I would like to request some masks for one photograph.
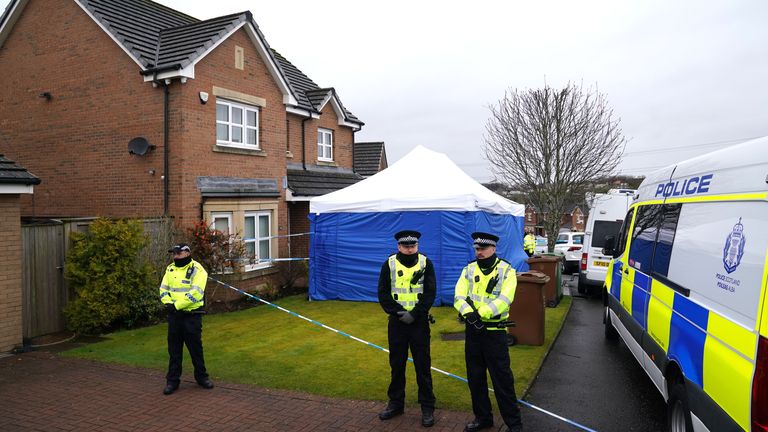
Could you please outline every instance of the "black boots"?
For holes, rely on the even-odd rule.
[[[212,389],[214,386],[213,382],[209,379],[205,379],[201,381],[198,381],[198,385],[206,389]]]
[[[378,414],[379,419],[383,421],[388,420],[404,413],[404,410],[402,406],[399,407],[392,404],[388,404],[384,411],[383,411]]]
[[[167,383],[164,389],[163,390],[163,394],[165,395],[169,395],[175,392],[178,388],[178,384],[171,383]]]
[[[435,424],[434,409],[432,408],[422,408],[421,425],[424,427],[431,427]]]
[[[493,420],[487,421],[482,421],[475,419],[466,425],[463,432],[475,432],[493,427]]]

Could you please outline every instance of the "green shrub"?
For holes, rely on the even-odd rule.
[[[83,333],[94,333],[117,326],[130,328],[141,322],[153,318],[160,310],[157,288],[159,281],[152,280],[152,267],[140,251],[148,244],[140,221],[113,221],[106,219],[98,219],[91,224],[87,233],[72,233],[73,246],[68,253],[65,268],[65,276],[77,294],[76,299],[68,304],[64,312],[70,329]]]

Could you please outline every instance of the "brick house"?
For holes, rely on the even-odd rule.
[[[561,215],[560,225],[560,229],[579,232],[584,231],[585,228],[586,216],[582,211],[580,206],[576,204],[570,204],[566,212]],[[537,235],[546,236],[543,225],[541,223],[541,218],[540,213],[533,205],[527,204],[525,212],[525,230],[532,230]]]
[[[22,345],[23,332],[22,319],[22,304],[23,300],[22,287],[22,238],[20,220],[20,196],[32,194],[34,185],[40,185],[40,180],[12,161],[0,155],[0,318],[0,353],[11,351],[15,347]]]
[[[307,257],[307,239],[287,235],[306,232],[309,192],[299,186],[307,178],[331,191],[362,179],[353,170],[354,135],[364,124],[344,107],[335,88],[321,88],[269,45],[249,11],[202,21],[148,0],[12,0],[0,19],[0,65],[4,84],[0,99],[0,151],[45,179],[34,195],[20,198],[21,217],[58,218],[99,216],[141,218],[171,215],[182,229],[203,218],[217,228],[244,236],[248,250],[262,258]],[[259,287],[276,277],[277,269],[269,261],[248,267],[239,286],[248,289]]]

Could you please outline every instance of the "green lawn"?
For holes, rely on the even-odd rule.
[[[207,316],[204,320],[203,342],[207,367],[212,379],[275,388],[296,390],[336,397],[385,401],[389,377],[388,354],[268,306],[261,306],[241,311]],[[282,299],[277,303],[285,308],[382,347],[387,347],[386,317],[377,303],[331,301],[307,302],[303,294]],[[166,325],[160,325],[105,335],[108,340],[67,351],[62,355],[164,370],[167,366]],[[519,398],[528,387],[563,321],[571,302],[571,297],[564,297],[558,308],[546,308],[546,340],[543,346],[514,346],[509,349]],[[457,322],[455,309],[448,307],[438,307],[431,310],[437,321],[432,327],[431,357],[433,367],[465,377],[466,373],[463,355],[463,341],[443,341],[439,334],[463,331],[463,326]],[[438,401],[438,407],[465,410],[472,408],[466,383],[433,371],[434,391]],[[407,389],[407,404],[416,405],[416,388],[412,363],[408,366]],[[191,374],[191,363],[185,349],[184,371]]]

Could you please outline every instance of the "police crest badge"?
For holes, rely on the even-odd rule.
[[[727,237],[725,243],[723,254],[723,260],[724,268],[729,274],[735,271],[739,265],[744,253],[745,242],[744,227],[739,217],[739,220]]]

